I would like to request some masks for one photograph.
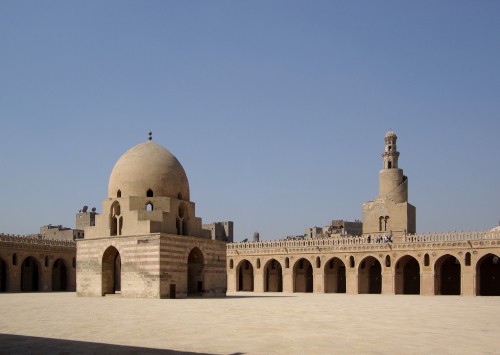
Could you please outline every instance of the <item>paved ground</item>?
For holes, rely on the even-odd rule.
[[[436,297],[324,294],[265,294],[239,293],[216,299],[198,298],[170,300],[127,299],[118,297],[92,298],[77,297],[74,293],[32,293],[28,294],[0,294],[0,353],[19,353],[146,354],[202,353],[215,354],[320,354],[345,353],[450,353],[457,354],[500,353],[500,297],[470,297],[440,296]]]

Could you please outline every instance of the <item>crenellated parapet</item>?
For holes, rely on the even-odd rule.
[[[500,247],[500,231],[488,231],[433,233],[425,233],[408,235],[403,237],[402,241],[394,242],[384,242],[384,239],[378,242],[374,237],[364,236],[353,236],[296,240],[280,240],[256,242],[227,243],[227,256],[255,254],[279,254],[323,252],[369,251],[403,249],[437,249],[453,247],[464,247],[468,248],[492,246],[496,245]]]
[[[12,234],[8,234],[0,233],[0,242],[15,243],[19,244],[44,246],[61,247],[67,248],[76,249],[76,242],[72,241],[64,240],[50,239],[37,236],[16,235]]]

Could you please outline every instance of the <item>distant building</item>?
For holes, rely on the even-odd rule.
[[[67,228],[60,225],[55,226],[50,224],[40,227],[39,235],[44,238],[51,239],[73,241],[71,240],[82,239],[84,236],[84,232],[83,230]]]
[[[332,220],[330,224],[326,226],[322,227],[317,227],[307,228],[305,231],[305,238],[323,238],[337,236],[346,236],[348,235],[353,236],[362,234],[362,222],[358,220],[352,222],[341,220]]]
[[[233,221],[225,221],[223,222],[214,222],[210,224],[202,224],[202,228],[211,232],[212,240],[219,240],[229,242],[233,242]]]

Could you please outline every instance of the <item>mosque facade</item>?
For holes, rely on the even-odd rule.
[[[81,210],[77,216],[77,227],[85,230],[84,239],[59,240],[33,236],[17,236],[0,234],[0,292],[75,291],[81,296],[100,296],[119,294],[124,297],[159,298],[174,298],[192,295],[223,295],[229,292],[301,292],[365,294],[476,295],[500,295],[500,226],[489,231],[416,234],[416,208],[408,202],[408,179],[400,168],[396,134],[390,130],[384,138],[383,167],[379,174],[379,194],[375,199],[363,204],[363,221],[348,224],[344,221],[334,221],[326,230],[306,232],[306,238],[233,243],[233,222],[219,222],[204,225],[195,212],[195,203],[191,200],[187,176],[181,164],[168,150],[150,140],[133,147],[123,154],[113,168],[108,185],[108,196],[102,201],[102,214]],[[345,235],[348,230],[360,231],[359,235]]]
[[[416,234],[416,208],[408,202],[408,179],[399,167],[399,153],[397,149],[397,135],[390,130],[384,138],[385,146],[382,154],[383,168],[379,174],[379,194],[377,198],[363,204],[362,232],[359,236],[331,234],[326,237],[238,243],[228,243],[227,248],[227,273],[228,291],[271,292],[300,292],[366,294],[474,295],[500,295],[500,228],[479,232],[458,232],[427,234]]]

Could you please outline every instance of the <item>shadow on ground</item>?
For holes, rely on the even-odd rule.
[[[0,334],[0,354],[108,354],[131,354],[172,355],[176,354],[181,355],[211,355],[207,353],[199,353],[160,349],[97,343],[89,342],[26,336],[4,334]]]

